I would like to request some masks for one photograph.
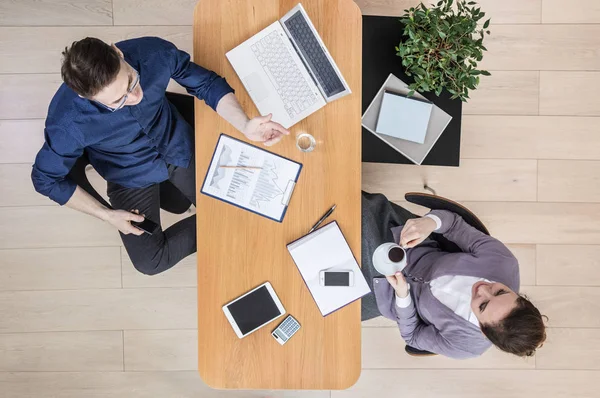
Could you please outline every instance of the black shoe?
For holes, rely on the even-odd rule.
[[[438,354],[436,354],[428,351],[416,349],[416,348],[406,345],[405,350],[407,354],[415,357],[419,357],[434,356]]]

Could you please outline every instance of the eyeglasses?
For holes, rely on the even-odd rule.
[[[103,104],[106,108],[114,112],[122,108],[125,104],[128,98],[128,97],[138,84],[140,79],[140,75],[139,74],[135,69],[131,68],[135,74],[135,78],[131,85],[128,89],[126,94],[124,95],[122,99],[116,107],[110,107]]]

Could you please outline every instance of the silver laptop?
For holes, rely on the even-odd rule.
[[[288,128],[316,111],[332,101],[351,93],[351,91],[301,4],[300,3],[282,18],[227,53],[227,57],[262,116],[273,113],[273,120]]]

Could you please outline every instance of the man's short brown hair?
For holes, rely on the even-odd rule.
[[[104,88],[114,81],[120,69],[120,56],[111,46],[96,38],[87,37],[85,39],[73,42],[70,48],[67,47],[62,54],[64,58],[61,69],[62,80],[73,90],[78,94],[85,97],[91,97],[97,94]]]

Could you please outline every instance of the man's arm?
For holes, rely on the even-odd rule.
[[[121,232],[126,235],[128,234],[141,235],[145,232],[131,225],[131,221],[140,222],[144,221],[144,216],[123,210],[118,210],[108,209],[80,187],[77,185],[73,194],[66,204],[67,207],[71,208],[84,213],[90,215],[107,222],[115,227]]]
[[[217,106],[216,110],[218,114],[226,120],[239,131],[251,140],[263,142],[267,146],[272,146],[281,140],[284,135],[289,135],[289,131],[279,124],[271,121],[271,114],[265,116],[261,116],[249,119],[243,110],[237,99],[233,93],[229,93],[222,97]]]
[[[130,221],[144,221],[143,216],[119,210],[108,209],[81,188],[67,176],[77,160],[83,153],[83,149],[74,137],[61,128],[50,125],[45,130],[45,143],[38,153],[33,168],[31,178],[36,191],[58,203],[106,221],[113,225],[125,234],[133,233],[139,235],[144,232],[130,225]]]
[[[249,119],[234,95],[234,91],[224,79],[216,73],[191,62],[189,54],[178,49],[171,43],[163,41],[171,67],[171,77],[185,88],[187,92],[202,100],[239,131],[251,140],[263,142],[268,146],[273,145],[281,140],[284,135],[289,135],[289,131],[278,123],[271,121],[271,115],[257,117]]]

